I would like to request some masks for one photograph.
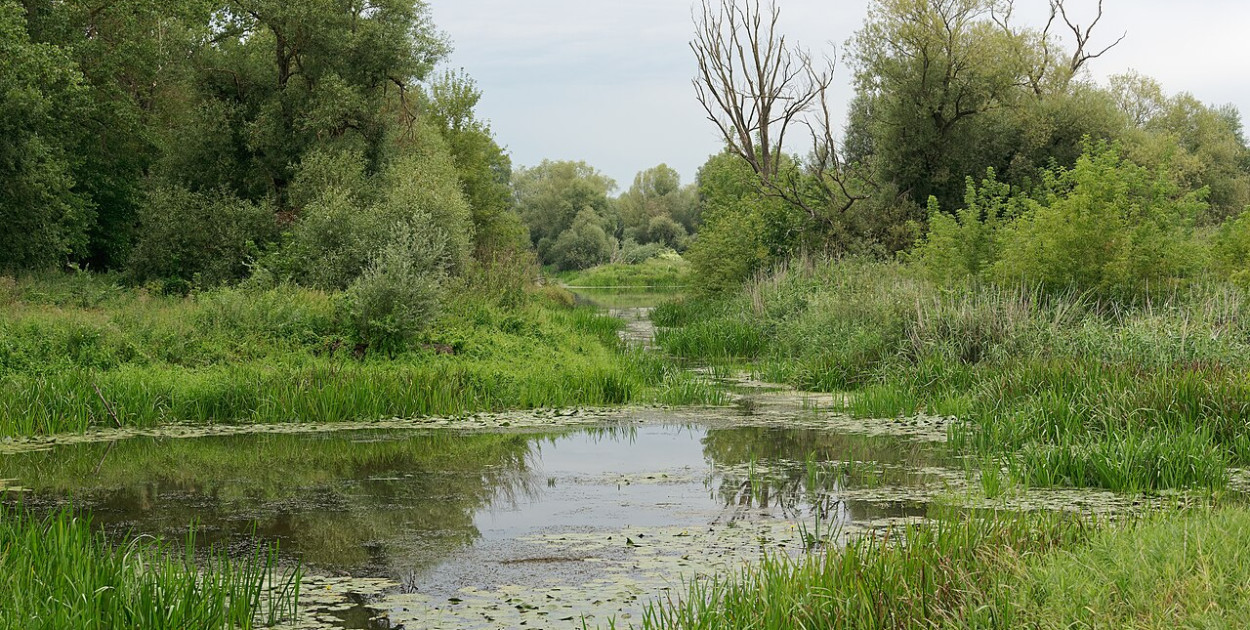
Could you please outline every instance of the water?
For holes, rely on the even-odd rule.
[[[809,544],[801,534],[819,526],[826,535],[893,519],[925,516],[925,500],[908,498],[907,489],[924,481],[908,472],[943,462],[942,447],[894,438],[845,435],[821,429],[739,425],[719,411],[670,413],[659,410],[633,410],[595,426],[554,431],[360,430],[327,434],[247,435],[185,439],[137,438],[110,444],[85,444],[0,457],[0,475],[28,488],[22,500],[40,510],[68,504],[91,511],[95,523],[119,541],[140,533],[179,539],[195,523],[200,541],[246,551],[254,538],[279,542],[285,558],[301,560],[313,575],[352,577],[333,583],[337,598],[304,622],[306,627],[510,627],[529,617],[561,627],[579,627],[581,619],[634,618],[648,597],[680,586],[682,576],[737,568],[764,552],[805,553]]]

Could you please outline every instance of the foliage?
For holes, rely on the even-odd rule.
[[[1071,170],[1062,169],[1046,182],[1047,195],[1034,207],[1026,210],[1003,232],[1002,256],[993,272],[1000,281],[1042,285],[1053,291],[1092,291],[1101,295],[1121,298],[1139,296],[1151,288],[1162,288],[1190,274],[1201,261],[1191,239],[1192,225],[1206,207],[1202,192],[1187,192],[1171,182],[1166,173],[1154,173],[1120,158],[1117,149],[1104,147],[1088,149]]]
[[[765,226],[786,214],[786,207],[777,200],[764,196],[748,163],[735,155],[726,152],[711,157],[698,172],[698,187],[703,225],[686,255],[692,266],[699,291],[723,291],[738,285],[753,273],[773,260],[775,244],[767,239]]]
[[[683,248],[686,235],[697,231],[699,224],[699,205],[695,189],[691,187],[681,187],[679,174],[667,165],[663,164],[638,173],[631,188],[617,199],[617,208],[621,218],[625,237],[643,245],[657,242],[672,248]]]
[[[954,285],[964,281],[985,279],[988,271],[1001,257],[1001,227],[1018,213],[1022,199],[1011,196],[1009,187],[997,181],[994,172],[991,168],[978,187],[970,177],[967,181],[963,207],[952,216],[941,211],[936,198],[931,197],[929,204],[929,230],[910,254],[909,258],[920,271],[930,279],[942,285]]]
[[[436,132],[428,129],[418,132],[422,147],[392,162],[385,171],[372,177],[365,176],[363,159],[357,154],[330,156],[315,153],[301,170],[292,189],[292,199],[307,199],[301,216],[297,219],[282,250],[276,251],[264,260],[265,267],[282,278],[325,289],[345,289],[365,271],[368,261],[404,233],[396,225],[418,226],[430,246],[439,250],[434,263],[441,272],[461,273],[469,264],[473,228],[470,208],[461,191],[454,164]]]
[[[1201,223],[1214,224],[1240,214],[1250,203],[1250,157],[1239,112],[1232,106],[1208,106],[1186,92],[1169,97],[1155,80],[1134,73],[1112,77],[1109,90],[1120,109],[1129,120],[1130,126],[1124,137],[1124,153],[1132,160],[1149,168],[1167,168],[1178,185],[1187,190],[1208,189],[1210,207],[1200,218]]]
[[[764,377],[806,389],[849,393],[847,410],[873,417],[926,414],[958,416],[961,421],[951,431],[951,444],[969,455],[999,458],[1015,479],[1036,486],[1092,486],[1133,491],[1187,487],[1220,488],[1228,482],[1228,467],[1250,459],[1250,444],[1240,427],[1247,420],[1242,398],[1250,393],[1245,367],[1249,351],[1243,317],[1250,299],[1230,285],[1199,285],[1137,303],[1119,303],[1013,286],[976,285],[942,288],[898,265],[844,261],[794,265],[756,278],[741,291],[711,299],[688,300],[654,310],[660,346],[691,359],[714,360],[727,355],[757,360]]]
[[[558,279],[571,287],[682,287],[688,280],[690,265],[671,249],[654,256],[650,256],[639,262],[620,262],[594,267],[580,272],[557,275]]]
[[[610,227],[604,219],[590,208],[586,208],[579,212],[570,226],[559,235],[555,242],[548,246],[545,259],[561,271],[584,269],[608,262],[616,249],[616,240],[608,234]]]
[[[1175,184],[1167,170],[1153,172],[1121,158],[1118,148],[1090,145],[1071,170],[1060,167],[1047,171],[1035,196],[1014,193],[990,171],[979,187],[968,181],[964,207],[953,216],[941,212],[931,198],[929,232],[909,257],[924,276],[947,286],[969,280],[1040,286],[1055,294],[1073,290],[1121,300],[1133,300],[1153,290],[1165,289],[1194,274],[1202,265],[1201,252],[1191,230],[1197,218],[1206,208],[1203,192],[1187,192]]]
[[[553,264],[552,251],[558,240],[582,216],[582,234],[575,234],[566,239],[566,248],[596,252],[588,258],[594,260],[601,245],[597,240],[598,233],[591,227],[596,223],[605,236],[615,236],[616,226],[608,195],[615,187],[614,182],[584,162],[559,162],[545,161],[538,166],[519,169],[513,175],[513,186],[517,210],[529,230],[530,236],[543,264]]]
[[[395,226],[390,243],[378,253],[360,276],[354,280],[344,295],[356,338],[363,347],[394,353],[404,349],[411,338],[429,325],[437,308],[443,269],[439,259],[444,253],[437,238],[413,225],[401,223]]]
[[[525,229],[514,209],[511,188],[512,164],[506,152],[495,142],[488,124],[476,118],[473,111],[482,95],[472,79],[461,73],[446,72],[430,82],[426,107],[446,141],[472,213],[475,253],[480,260],[502,250],[524,249],[527,244]]]
[[[0,235],[0,270],[55,267],[86,253],[89,227],[94,218],[93,204],[76,189],[74,145],[84,133],[79,118],[88,104],[83,78],[68,54],[54,45],[33,42],[27,33],[25,11],[20,3],[7,1],[0,3],[0,182],[0,221],[6,227]]]
[[[1212,261],[1213,270],[1218,274],[1226,277],[1242,288],[1250,288],[1250,210],[1237,217],[1225,222],[1211,239]]]
[[[571,307],[563,297],[532,289],[532,274],[513,279],[510,260],[499,259],[499,270],[475,270],[446,282],[440,308],[421,333],[393,352],[355,352],[353,324],[343,315],[341,295],[289,285],[254,282],[175,297],[119,286],[117,278],[88,274],[24,278],[0,287],[0,389],[0,435],[11,436],[80,432],[114,424],[113,413],[124,426],[151,427],[173,422],[341,422],[486,410],[616,404],[654,400],[666,390],[665,362],[661,357],[622,352],[617,334],[621,322],[586,307]],[[488,292],[488,288],[519,285],[521,295]],[[687,392],[708,401],[705,388]]]
[[[176,279],[208,287],[243,278],[262,247],[274,239],[276,228],[271,207],[242,200],[225,191],[196,193],[180,187],[166,186],[151,189],[140,210],[138,238],[129,261],[129,271],[137,281]]]

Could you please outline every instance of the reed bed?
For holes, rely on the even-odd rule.
[[[623,323],[590,307],[572,306],[538,291],[518,304],[504,305],[468,289],[448,298],[444,312],[407,351],[385,355],[356,348],[337,318],[334,295],[292,287],[220,289],[184,298],[157,295],[116,285],[110,277],[79,275],[30,278],[8,284],[0,297],[0,436],[46,435],[114,426],[149,427],[169,423],[256,423],[352,421],[525,408],[622,405],[627,403],[704,404],[723,400],[711,385],[675,376],[662,359],[626,349],[617,336]]]
[[[30,630],[140,628],[147,629],[248,629],[274,625],[295,615],[302,572],[278,567],[275,549],[259,548],[244,558],[227,558],[222,552],[212,552],[205,560],[196,562],[194,534],[189,535],[183,555],[160,541],[142,537],[123,547],[113,547],[98,533],[91,530],[89,522],[65,510],[40,518],[21,509],[0,504],[0,602],[0,628]]]
[[[1245,627],[1250,620],[1250,599],[1244,586],[1250,578],[1250,563],[1244,558],[1250,545],[1250,513],[1243,506],[1152,514],[1125,522],[1097,522],[1045,513],[1019,514],[946,515],[936,522],[892,529],[882,537],[863,537],[850,541],[844,548],[798,557],[774,556],[735,575],[694,579],[682,593],[650,606],[643,616],[643,629],[750,629],[1100,628]]]
[[[1132,304],[1103,303],[1083,295],[1052,295],[1029,289],[974,286],[943,289],[917,278],[900,265],[843,261],[824,263],[806,262],[759,276],[738,294],[675,301],[657,308],[652,316],[661,328],[656,340],[668,351],[684,358],[715,361],[728,356],[755,360],[763,377],[806,389],[849,393],[845,411],[866,419],[923,413],[957,417],[950,440],[969,455],[1010,459],[1009,473],[1019,482],[1039,486],[1070,485],[1141,491],[1194,487],[1223,488],[1229,467],[1250,461],[1250,296],[1228,284],[1199,285]]]

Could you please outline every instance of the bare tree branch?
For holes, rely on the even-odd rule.
[[[1079,24],[1075,24],[1069,17],[1063,0],[1051,0],[1052,16],[1056,10],[1075,37],[1076,47],[1070,62],[1070,70],[1074,75],[1090,60],[1099,58],[1117,46],[1127,38],[1127,32],[1121,35],[1117,40],[1096,53],[1090,52],[1087,48],[1092,38],[1093,31],[1102,19],[1104,15],[1103,0],[1099,0],[1097,14],[1088,27],[1083,29]]]
[[[844,212],[865,195],[851,194],[835,142],[828,93],[835,72],[832,58],[815,59],[807,51],[790,45],[778,29],[780,13],[774,1],[762,7],[760,0],[701,0],[701,13],[695,16],[695,38],[690,44],[699,68],[693,83],[697,98],[731,152],[744,159],[758,175],[763,191],[805,211],[813,220],[831,224]],[[800,174],[793,168],[782,174],[783,146],[794,126],[806,127],[812,142],[812,156],[807,173]]]

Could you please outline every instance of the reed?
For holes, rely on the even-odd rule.
[[[120,628],[169,629],[245,629],[270,626],[295,615],[301,579],[300,569],[286,570],[278,566],[274,548],[258,548],[246,557],[230,559],[218,550],[209,554],[206,560],[198,563],[194,556],[194,533],[190,534],[183,555],[158,540],[140,538],[123,547],[113,547],[98,533],[92,531],[89,522],[66,509],[41,519],[19,508],[0,506],[0,591],[5,594],[0,606],[0,629]]]

